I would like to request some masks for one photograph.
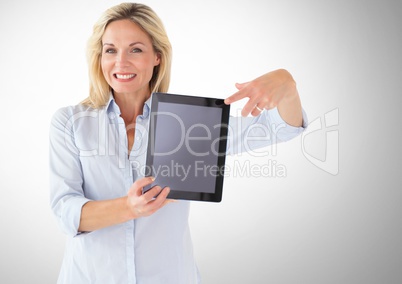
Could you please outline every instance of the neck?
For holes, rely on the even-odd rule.
[[[150,92],[146,92],[142,94],[136,93],[137,94],[129,93],[118,93],[114,92],[114,98],[116,103],[119,107],[121,112],[121,116],[127,125],[128,124],[135,122],[137,116],[142,114],[145,101],[150,97]]]

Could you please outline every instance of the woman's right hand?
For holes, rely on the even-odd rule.
[[[154,177],[144,177],[134,182],[128,192],[127,199],[127,204],[128,208],[131,213],[133,218],[145,217],[151,215],[164,206],[169,203],[174,201],[166,198],[170,191],[169,187],[162,188],[159,186],[155,186],[150,189],[146,193],[142,194],[143,187],[150,184],[154,181]]]
[[[148,177],[137,180],[137,181],[133,183],[126,196],[114,199],[93,201],[90,201],[84,204],[82,208],[78,232],[88,232],[93,231],[113,225],[122,223],[137,218],[151,215],[168,203],[173,202],[175,200],[166,199],[170,190],[167,186],[162,190],[160,186],[155,186],[144,194],[142,194],[142,188],[147,185],[152,183],[153,179],[154,178]],[[158,196],[154,198],[157,194]]]

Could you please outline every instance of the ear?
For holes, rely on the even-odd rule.
[[[154,66],[158,66],[160,63],[161,59],[161,55],[158,51],[156,54],[155,63],[154,61]]]

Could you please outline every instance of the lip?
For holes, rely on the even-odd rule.
[[[113,76],[115,79],[116,80],[120,82],[127,82],[132,81],[135,77],[136,79],[136,74],[134,73],[123,73],[117,72],[119,73],[114,73]]]

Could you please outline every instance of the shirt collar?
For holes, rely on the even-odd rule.
[[[143,110],[143,118],[148,118],[150,114],[151,105],[152,99],[152,93],[150,97],[146,102],[145,102]]]
[[[119,115],[121,114],[120,110],[118,106],[115,102],[112,92],[110,92],[109,100],[107,104],[106,105],[106,109],[108,114],[112,113],[111,112],[115,113]]]
[[[120,115],[121,113],[120,109],[116,102],[115,103],[114,97],[112,93],[110,93],[110,95],[108,103],[106,105],[106,109],[108,114],[110,114],[112,112],[116,114],[116,115]],[[152,93],[150,97],[147,101],[146,101],[143,108],[143,112],[142,117],[144,118],[148,118],[150,114],[151,105],[152,99]]]

